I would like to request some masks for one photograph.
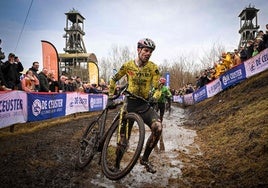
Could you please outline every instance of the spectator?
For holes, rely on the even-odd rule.
[[[246,48],[242,46],[243,47],[240,47],[239,51],[239,55],[241,60],[241,64],[242,63],[247,60],[247,53],[245,49]]]
[[[97,84],[91,84],[89,87],[88,91],[87,92],[92,94],[96,94],[101,93],[101,91],[97,89]]]
[[[232,60],[230,52],[225,53],[224,51],[222,54],[221,60],[223,64],[226,68],[227,70],[231,68],[232,66]]]
[[[201,75],[200,80],[200,87],[202,87],[206,85],[206,84],[210,82],[210,81],[207,76],[207,70],[204,70]]]
[[[65,83],[68,78],[69,77],[64,76],[66,75],[62,75],[60,76],[59,85],[59,92],[65,92]]]
[[[266,24],[266,31],[263,35],[263,39],[264,47],[267,48],[268,48],[268,24]]]
[[[258,44],[254,44],[253,50],[252,57],[256,56],[259,52],[258,49]]]
[[[246,45],[246,49],[247,59],[251,58],[254,50],[254,41],[253,40],[249,40]]]
[[[42,70],[43,71],[38,74],[39,80],[39,85],[40,87],[39,91],[42,92],[49,92],[49,84],[47,76],[48,72],[47,68],[43,68]]]
[[[32,67],[28,69],[31,70],[38,80],[39,80],[39,75],[38,74],[39,68],[39,62],[36,61],[32,63]],[[40,86],[38,85],[36,85],[35,88],[36,91],[40,90]]]
[[[218,62],[220,63],[216,63],[214,67],[215,67],[216,73],[215,74],[215,78],[217,78],[227,70],[225,66],[222,62]]]
[[[80,92],[82,88],[83,90],[83,84],[81,79],[78,75],[75,80],[76,82],[77,91],[78,89]]]
[[[23,91],[30,92],[36,91],[35,90],[35,86],[38,85],[39,85],[39,81],[36,76],[35,76],[31,70],[28,70],[25,75],[21,81],[21,86]]]
[[[194,87],[193,89],[192,83],[187,83],[186,88],[185,94],[189,94],[194,92]]]
[[[239,53],[237,49],[234,49],[233,60],[233,66],[237,66],[237,65],[241,64],[241,59],[239,55]]]
[[[67,78],[64,83],[64,91],[67,92],[72,92],[76,90],[76,86],[74,82],[75,82],[75,80],[71,78]]]
[[[48,73],[47,77],[49,85],[49,91],[54,92],[58,92],[59,88],[59,82],[57,81],[56,80],[53,73],[51,72],[49,73]]]
[[[15,89],[17,90],[20,86],[20,75],[23,70],[23,66],[18,57],[16,57],[14,53],[10,53],[8,57],[8,61],[5,62],[2,66],[2,71],[4,75],[4,77],[6,84],[7,87],[13,89],[13,90]]]
[[[2,70],[0,66],[0,91],[2,91],[11,90],[11,89],[6,87],[6,81],[5,83],[4,73],[3,75]]]

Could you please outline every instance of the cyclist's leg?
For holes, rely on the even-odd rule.
[[[160,112],[160,120],[162,123],[163,119],[163,118],[165,110],[165,103],[158,103],[158,108]],[[159,152],[159,149],[157,143],[156,146],[154,148],[155,151],[158,152]],[[161,149],[161,138],[160,140],[160,151]]]
[[[163,119],[165,111],[165,103],[161,103],[160,108],[160,116],[161,124],[163,122]],[[159,142],[160,144],[160,151],[164,151],[165,149],[164,143],[163,140],[163,133],[162,131]],[[162,130],[163,128],[163,124],[160,125],[162,125]]]
[[[164,115],[165,111],[165,103],[159,103],[160,117],[161,123],[163,120]]]
[[[146,124],[149,125],[149,126],[151,130],[151,134],[148,139],[146,145],[144,153],[141,159],[141,164],[145,165],[146,168],[148,172],[154,173],[156,172],[148,161],[150,155],[155,146],[156,146],[159,139],[161,135],[162,129],[162,127],[161,122],[157,113],[152,109],[151,109],[146,112],[147,113],[141,114],[141,116]]]

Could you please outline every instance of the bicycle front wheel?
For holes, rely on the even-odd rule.
[[[128,174],[132,169],[136,163],[139,157],[143,147],[145,136],[145,130],[144,123],[142,119],[138,114],[134,113],[127,113],[123,119],[120,127],[119,124],[120,120],[117,120],[110,128],[103,146],[101,161],[102,168],[104,175],[108,178],[112,180],[117,180],[122,178]]]
[[[77,165],[79,168],[83,168],[89,164],[92,160],[97,151],[98,147],[98,134],[99,124],[97,120],[94,120],[90,122],[89,125],[83,134],[82,138],[80,142],[80,145],[78,153]]]

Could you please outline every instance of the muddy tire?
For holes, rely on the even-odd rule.
[[[97,151],[98,147],[98,136],[99,124],[97,120],[92,120],[94,121],[91,121],[83,134],[82,138],[80,141],[80,146],[78,150],[78,157],[76,163],[76,167],[81,168],[83,168],[87,166],[92,160]]]
[[[134,113],[129,113],[124,117],[123,121],[123,126],[119,126],[119,120],[116,121],[110,128],[103,146],[102,152],[101,163],[103,172],[106,177],[112,180],[117,180],[122,178],[128,174],[132,169],[138,160],[143,147],[145,136],[145,130],[144,123],[142,119],[138,114]]]

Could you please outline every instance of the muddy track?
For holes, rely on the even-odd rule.
[[[59,123],[53,126],[49,126],[33,132],[10,136],[0,137],[0,179],[1,187],[94,187],[163,187],[170,186],[179,187],[178,179],[181,177],[181,168],[185,165],[182,156],[191,154],[191,151],[196,151],[194,155],[198,155],[198,147],[193,142],[195,135],[195,131],[184,129],[180,125],[184,117],[183,109],[173,106],[173,111],[171,116],[165,118],[164,123],[164,135],[166,151],[161,153],[153,152],[150,158],[158,170],[156,174],[150,174],[138,163],[131,172],[131,173],[121,180],[117,181],[111,181],[103,176],[100,165],[98,164],[99,156],[95,156],[93,161],[85,170],[75,169],[75,163],[79,139],[82,135],[82,131],[92,117],[82,118],[84,119],[75,118],[71,121],[67,123]],[[147,136],[149,135],[149,130],[146,128]]]

